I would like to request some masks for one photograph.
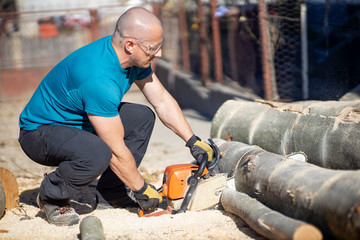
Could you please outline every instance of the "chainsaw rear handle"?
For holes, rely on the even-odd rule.
[[[208,172],[204,177],[204,178],[208,178],[212,173],[214,169],[217,165],[220,158],[220,151],[216,144],[214,143],[212,139],[209,138],[208,140],[213,150],[213,158],[211,162],[207,164]]]
[[[198,169],[193,176],[189,177],[188,182],[189,185],[192,185],[189,183],[195,179],[198,181],[198,180],[202,175],[205,169],[206,166],[208,170],[208,172],[205,177],[208,176],[210,176],[212,172],[216,166],[219,160],[220,154],[220,152],[218,148],[215,144],[212,139],[208,139],[209,143],[213,150],[213,160],[210,162],[209,163],[205,157],[207,153],[206,152],[203,156],[203,159],[199,165],[199,167]]]

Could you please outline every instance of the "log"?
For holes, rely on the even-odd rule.
[[[340,101],[349,101],[360,100],[360,85],[357,85],[356,87],[349,92],[342,96],[339,100]]]
[[[6,204],[6,198],[2,183],[0,180],[0,219],[4,216],[5,212]]]
[[[280,240],[284,239],[303,240],[318,240],[322,239],[322,234],[319,229],[312,225],[286,216],[270,209],[255,199],[248,196],[247,194],[232,190],[224,189],[220,199],[222,205],[227,212],[237,215],[239,217],[249,225],[255,231],[268,239]]]
[[[14,175],[8,169],[1,167],[0,168],[0,180],[4,189],[6,200],[6,210],[9,210],[16,207],[19,203],[19,195],[18,184],[16,179]]]
[[[284,156],[268,152],[255,146],[249,151],[249,145],[243,143],[237,142],[238,151],[244,153],[238,159],[234,172],[236,190],[247,194],[255,198],[269,207],[289,217],[304,221],[314,225],[319,228],[327,239],[335,238],[342,239],[360,239],[360,170],[334,170],[319,167],[315,165],[284,157]],[[234,161],[229,159],[226,153],[222,151],[229,143],[220,139],[213,139],[222,153],[221,161]]]
[[[308,101],[292,103],[278,103],[266,101],[260,101],[254,102],[238,100],[228,100],[219,108],[212,121],[211,132],[211,137],[232,140],[258,146],[268,151],[284,155],[302,151],[308,156],[308,162],[320,166],[333,169],[360,169],[360,129],[360,101],[346,101],[342,102],[332,101],[325,102],[317,101]]]
[[[104,240],[105,238],[103,228],[101,221],[97,217],[93,216],[86,216],[81,222],[79,228],[80,226],[80,232],[81,240]]]

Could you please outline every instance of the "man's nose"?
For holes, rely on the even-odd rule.
[[[154,56],[156,57],[160,57],[158,58],[162,57],[162,49],[160,48],[156,53]]]

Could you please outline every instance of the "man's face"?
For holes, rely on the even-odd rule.
[[[149,44],[141,40],[136,40],[136,43],[139,49],[140,48],[142,50],[143,54],[140,53],[139,55],[144,55],[146,56],[141,56],[141,59],[145,59],[140,61],[143,62],[143,63],[141,67],[146,67],[150,66],[151,63],[155,57],[161,57],[162,53],[162,52],[161,48],[163,43],[163,38],[158,44],[152,45],[154,44]]]
[[[163,42],[163,33],[162,29],[158,28],[159,29],[154,29],[151,36],[147,40],[143,40],[134,38],[134,42],[136,45],[136,54],[134,54],[134,65],[139,67],[146,68],[150,66],[152,61],[156,57],[161,57],[162,55],[162,49],[161,49]]]

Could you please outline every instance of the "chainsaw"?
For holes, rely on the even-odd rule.
[[[168,166],[165,170],[163,177],[163,185],[157,190],[163,198],[162,204],[157,208],[162,210],[146,214],[143,210],[139,210],[139,217],[147,217],[158,216],[166,214],[173,214],[182,213],[192,209],[196,211],[208,208],[219,203],[220,193],[221,189],[227,186],[226,177],[221,175],[217,176],[214,170],[218,163],[220,157],[220,153],[219,149],[211,139],[208,140],[213,150],[213,156],[212,161],[208,161],[205,157],[198,165],[194,164],[179,164]],[[197,193],[201,185],[203,190]],[[211,196],[216,198],[209,202]]]

